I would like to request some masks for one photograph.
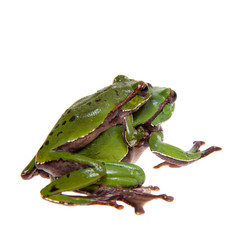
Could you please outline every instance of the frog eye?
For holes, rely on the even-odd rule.
[[[146,85],[142,91],[142,93],[147,93],[149,90],[148,85]]]
[[[174,103],[176,101],[177,97],[177,95],[175,91],[171,90],[170,95],[171,93],[171,99],[170,103]]]
[[[139,95],[143,97],[144,97],[148,94],[149,90],[149,88],[148,84],[147,84],[143,82],[141,82],[140,87],[139,86],[140,90],[138,94]]]

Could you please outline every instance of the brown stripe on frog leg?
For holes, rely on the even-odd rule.
[[[160,158],[166,162],[164,162],[159,164],[153,167],[156,168],[154,169],[159,168],[163,166],[168,166],[172,168],[176,168],[184,166],[186,166],[192,163],[193,161],[183,161],[176,159],[172,158],[169,156],[164,155],[158,152],[151,151],[154,153],[154,154]],[[197,160],[193,160],[195,161]]]
[[[165,162],[159,164],[153,167],[155,168],[159,168],[163,166],[167,166],[172,168],[176,168],[189,165],[190,164],[197,161],[206,156],[216,151],[220,151],[222,149],[219,147],[213,146],[203,151],[201,151],[201,155],[198,158],[194,159],[185,160],[181,159],[176,159],[170,156],[165,155],[159,152],[153,151],[152,152],[156,155],[163,160],[165,160]],[[195,153],[200,152],[200,150],[199,148],[204,144],[206,144],[202,141],[195,141],[193,146],[189,152]]]

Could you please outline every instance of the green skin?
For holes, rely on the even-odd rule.
[[[119,75],[114,80],[113,84],[101,90],[94,94],[81,99],[72,105],[60,118],[35,156],[23,171],[21,175],[23,179],[29,179],[38,174],[51,179],[51,183],[41,190],[42,197],[48,201],[68,205],[82,205],[101,204],[110,205],[119,209],[123,207],[115,202],[123,201],[133,206],[137,215],[144,212],[142,205],[153,198],[161,198],[171,202],[173,198],[163,195],[151,195],[148,191],[158,189],[151,187],[147,188],[141,187],[145,180],[144,171],[134,163],[148,146],[154,154],[165,161],[155,167],[157,168],[166,165],[173,167],[180,167],[196,161],[215,151],[221,150],[217,147],[211,147],[203,151],[198,150],[203,142],[195,142],[192,148],[186,152],[178,148],[163,142],[163,135],[161,123],[169,119],[173,113],[176,96],[175,92],[169,88],[154,87],[141,81],[131,80],[125,76]],[[64,195],[68,191],[83,192],[86,195]]]

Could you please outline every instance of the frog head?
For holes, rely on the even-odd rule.
[[[175,103],[177,96],[176,92],[169,88],[159,87],[152,87],[152,94],[148,101],[136,112],[135,112],[133,116],[134,122],[134,126],[137,126],[143,124],[150,124],[154,126],[166,121],[171,117],[174,111],[175,105]]]
[[[177,96],[176,92],[169,88],[161,88],[155,87],[153,91],[153,100],[154,102],[159,104],[159,105],[155,120],[154,118],[151,125],[155,125],[154,126],[160,123],[167,121],[172,115],[174,111],[175,107],[175,102],[177,98]],[[152,103],[151,100],[150,103]]]

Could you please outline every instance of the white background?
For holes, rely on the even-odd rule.
[[[239,98],[240,62],[240,14],[239,1],[204,0],[198,1],[135,1],[131,0],[111,1],[19,1],[3,0],[0,4],[0,32],[1,128],[0,139],[1,153],[1,203],[0,208],[1,227],[0,236],[5,239],[81,239],[137,239],[141,238],[168,239],[240,239],[239,220],[240,213],[239,202]],[[20,178],[20,173],[32,158],[59,117],[67,107],[80,98],[110,84],[117,74],[124,74],[132,78],[149,82],[153,85],[170,87],[178,93],[175,112],[172,118],[163,125],[165,132],[165,141],[182,148],[188,150],[194,140],[203,140],[207,143],[205,147],[213,145],[221,146],[223,150],[185,168],[175,169],[164,168],[157,170],[151,168],[161,161],[149,151],[145,152],[138,163],[146,172],[147,178],[145,185],[159,185],[162,192],[176,197],[172,204],[157,199],[145,205],[146,214],[139,216],[135,215],[133,209],[127,205],[122,211],[104,206],[76,207],[66,207],[50,203],[41,199],[39,192],[49,181],[38,177],[26,182]]]

